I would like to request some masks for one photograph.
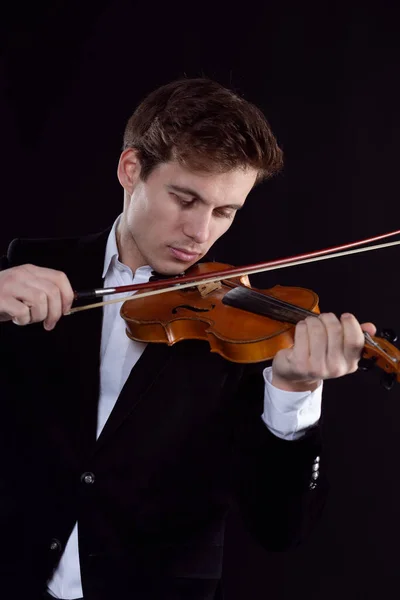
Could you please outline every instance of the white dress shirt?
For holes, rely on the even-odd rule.
[[[145,349],[146,344],[130,340],[125,332],[125,321],[119,316],[120,305],[117,303],[104,306],[101,342],[100,381],[100,394],[98,410],[97,436],[98,438],[133,367]],[[320,417],[322,385],[313,392],[287,392],[274,387],[271,383],[271,367],[264,369],[265,392],[264,397],[264,410],[261,416],[266,425],[276,436],[292,441],[302,436],[307,428],[317,423]],[[55,597],[68,600],[83,597],[78,546],[78,523],[76,523],[57,568],[48,584],[48,592]],[[141,267],[133,274],[130,268],[119,261],[116,239],[116,229],[120,216],[114,224],[107,241],[103,271],[104,287],[112,287],[147,282],[151,275],[151,269],[148,265]]]

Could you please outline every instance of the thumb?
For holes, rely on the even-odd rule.
[[[361,329],[365,332],[373,336],[375,335],[377,330],[376,326],[372,323],[371,322],[368,322],[361,324]]]

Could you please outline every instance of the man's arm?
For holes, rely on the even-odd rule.
[[[302,430],[299,439],[285,439],[271,432],[262,417],[265,412],[264,402],[265,384],[262,366],[251,366],[242,380],[236,401],[235,472],[236,496],[245,524],[260,544],[268,550],[279,551],[294,547],[310,534],[318,520],[326,500],[328,486],[324,466],[320,427],[316,425]]]
[[[287,547],[299,540],[310,531],[323,506],[327,487],[324,475],[324,469],[319,426],[304,428],[299,426],[298,420],[304,407],[295,409],[297,400],[306,405],[317,392],[323,380],[340,377],[356,371],[364,344],[364,331],[374,336],[376,329],[372,323],[359,324],[353,315],[344,312],[339,319],[332,313],[310,316],[296,324],[293,345],[278,352],[273,359],[271,382],[265,381],[261,372],[255,369],[244,378],[239,395],[239,404],[242,418],[238,420],[240,433],[237,438],[238,456],[238,495],[246,522],[264,546],[277,549]],[[279,396],[272,403],[263,405],[263,401],[271,392]],[[282,420],[288,393],[290,398],[287,413]],[[273,424],[274,419],[282,423],[277,426]],[[274,435],[273,430],[278,434],[280,429],[283,436]],[[260,425],[262,412],[264,420]],[[309,420],[309,426],[314,424]]]
[[[317,388],[313,390],[295,391],[289,391],[276,388],[272,383],[273,375],[271,366],[263,370],[263,376],[265,385],[264,392],[264,409],[262,415],[262,419],[273,434],[283,439],[290,440],[296,440],[301,438],[312,427],[317,426],[321,415],[322,391],[322,381]]]

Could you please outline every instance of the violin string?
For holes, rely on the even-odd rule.
[[[309,316],[318,316],[318,314],[275,297],[252,289],[245,286],[238,286],[224,295],[222,302],[227,305],[244,310],[248,310],[254,313],[268,316],[283,322],[295,324]]]
[[[340,257],[389,247],[399,245],[400,241],[396,241],[363,248],[359,248],[323,256],[314,257],[271,266],[253,270],[246,270],[231,276],[228,274],[218,277],[208,277],[200,281],[192,282],[181,284],[174,284],[173,286],[144,292],[140,292],[121,298],[104,301],[78,307],[72,308],[65,316],[78,312],[119,302],[123,302],[127,300],[134,300],[140,298],[169,292],[216,282],[229,279],[230,277],[239,278],[248,275],[280,269]]]
[[[372,337],[368,332],[364,332],[364,336],[367,342],[374,347],[381,351],[387,358],[387,360],[392,361],[396,363],[398,362],[398,358],[389,354],[389,352],[384,348],[376,341],[372,338]]]

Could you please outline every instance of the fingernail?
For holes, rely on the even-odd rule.
[[[348,319],[353,317],[353,315],[349,313],[343,313],[342,316],[342,318]]]

